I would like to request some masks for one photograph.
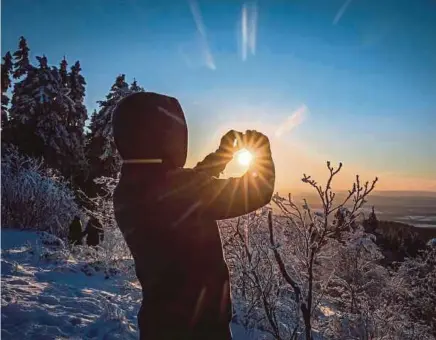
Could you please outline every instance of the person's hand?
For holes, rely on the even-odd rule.
[[[243,148],[243,137],[245,135],[241,132],[233,130],[229,130],[221,139],[219,149],[222,151],[233,154]]]
[[[269,140],[267,136],[257,131],[253,130],[247,130],[243,136],[242,141],[242,143],[243,147],[250,151],[254,151],[257,155],[260,152],[270,152],[270,144]]]

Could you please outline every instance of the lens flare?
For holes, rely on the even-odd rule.
[[[251,152],[245,149],[243,149],[237,153],[237,159],[239,163],[240,164],[244,166],[249,166],[253,159],[253,156]]]

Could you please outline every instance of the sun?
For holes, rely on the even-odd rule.
[[[250,165],[253,159],[253,156],[251,152],[245,149],[243,149],[237,153],[237,159],[240,165],[246,166]]]

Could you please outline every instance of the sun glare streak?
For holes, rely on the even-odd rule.
[[[257,27],[257,21],[258,15],[257,8],[257,4],[253,2],[254,3],[244,3],[242,8],[241,19],[241,25],[242,45],[241,47],[242,51],[242,59],[244,62],[247,58],[249,52],[254,56],[256,51]]]
[[[231,207],[232,207],[235,196],[235,193],[237,189],[237,186],[233,186],[232,191],[230,197],[229,204],[227,210],[227,215],[230,211]]]
[[[207,39],[206,28],[203,21],[200,9],[196,1],[197,0],[188,0],[191,12],[193,16],[198,32],[200,36],[203,47],[202,51],[204,56],[206,66],[211,69],[215,71],[216,67],[212,53],[211,53]]]
[[[305,119],[308,113],[308,108],[304,105],[302,105],[287,118],[286,121],[281,124],[277,129],[275,133],[275,137],[279,137],[286,133],[290,131],[302,123]]]

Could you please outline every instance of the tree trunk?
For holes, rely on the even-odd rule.
[[[307,304],[307,308],[302,309],[305,326],[305,328],[306,340],[312,340],[311,321],[312,302],[313,298],[313,268],[314,254],[313,250],[311,250],[309,266],[308,271],[308,289]]]

